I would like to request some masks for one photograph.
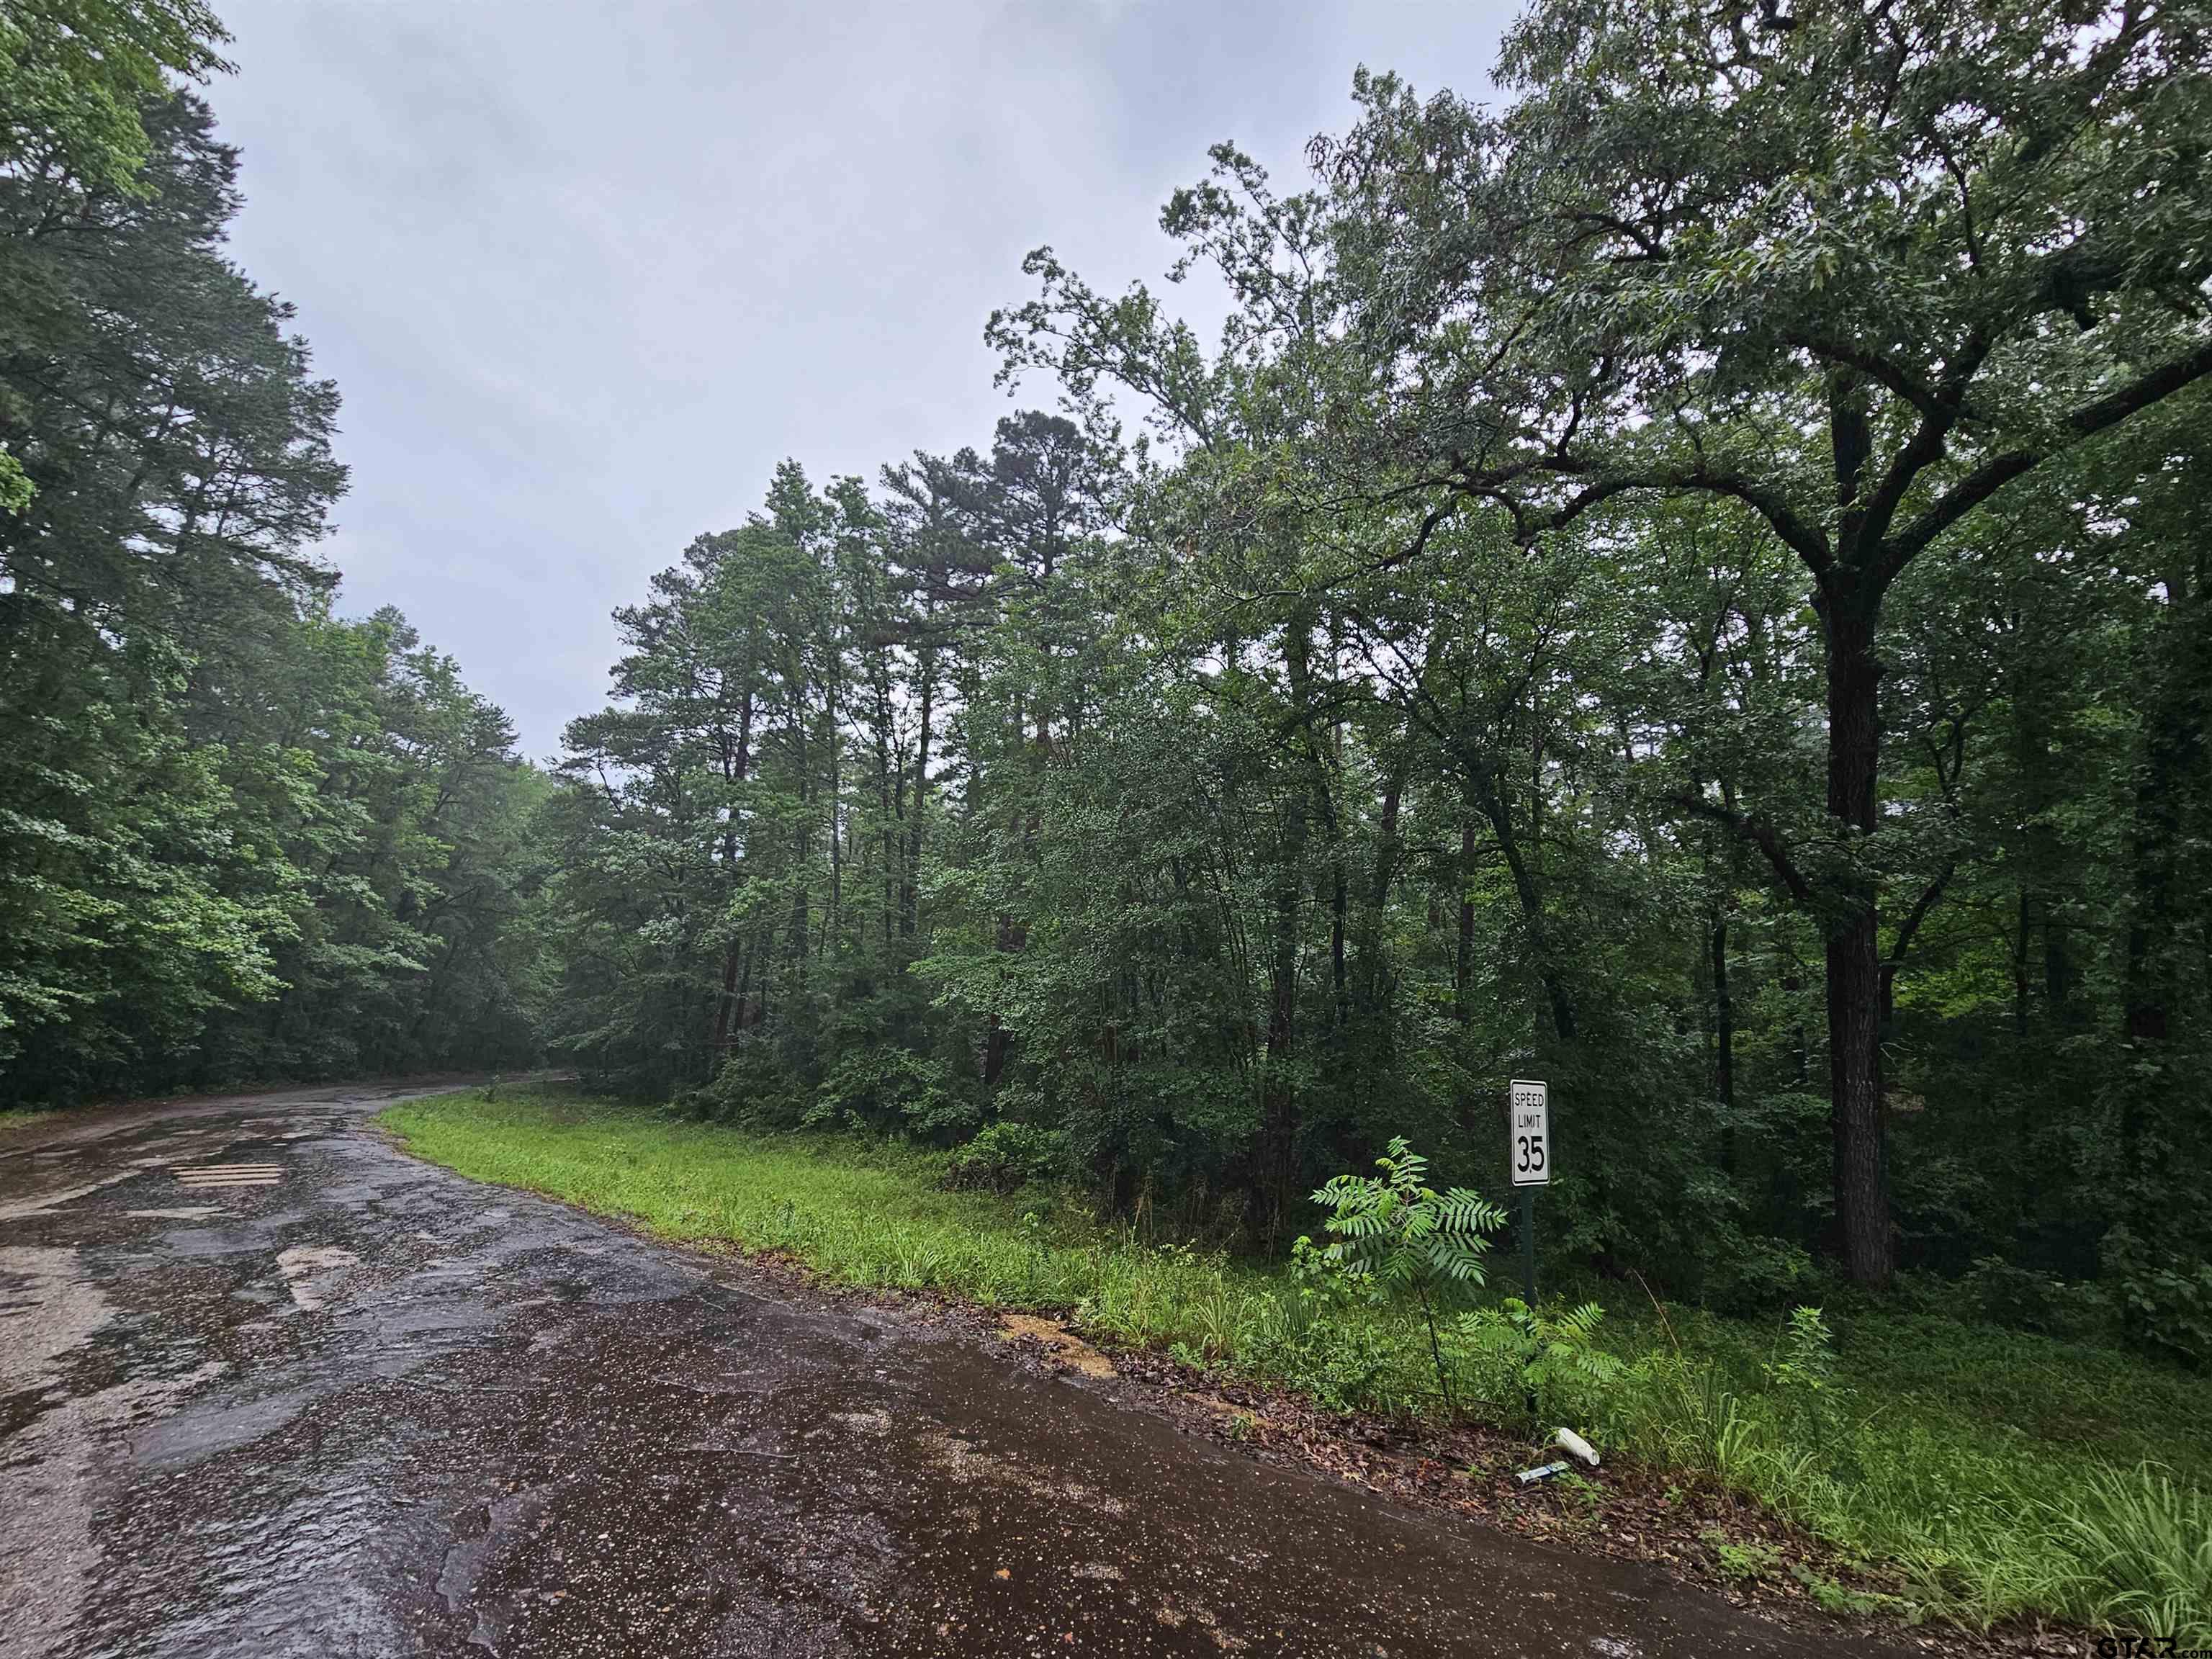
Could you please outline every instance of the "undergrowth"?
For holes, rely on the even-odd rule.
[[[1456,1407],[1536,1438],[1563,1422],[1657,1466],[1702,1474],[1757,1498],[1895,1587],[1890,1611],[1981,1626],[2034,1613],[2212,1648],[2212,1382],[2118,1352],[1871,1304],[1757,1322],[1658,1304],[1636,1286],[1607,1285],[1608,1311],[1553,1297],[1534,1310],[1494,1294],[1451,1322],[1409,1319],[1339,1273],[1267,1266],[1106,1224],[1071,1193],[1048,1187],[947,1188],[945,1154],[844,1136],[759,1135],[537,1089],[488,1100],[473,1091],[395,1105],[380,1119],[416,1153],[471,1177],[545,1194],[630,1220],[665,1238],[787,1253],[830,1281],[872,1288],[941,1291],[994,1307],[1065,1312],[1093,1340],[1164,1348],[1186,1361],[1297,1389],[1326,1407],[1433,1420]],[[1837,1610],[1865,1610],[1839,1590]]]

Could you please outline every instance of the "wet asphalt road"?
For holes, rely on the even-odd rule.
[[[1259,1655],[1800,1656],[1839,1651],[1840,1641],[1781,1630],[1637,1565],[1553,1552],[1244,1456],[902,1314],[784,1302],[589,1218],[413,1163],[359,1127],[393,1090],[314,1090],[47,1121],[0,1133],[0,1656],[49,1656]],[[273,1185],[185,1187],[177,1170],[210,1164],[276,1165]]]

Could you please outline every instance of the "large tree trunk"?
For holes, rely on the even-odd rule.
[[[1346,945],[1348,895],[1345,864],[1340,850],[1332,859],[1331,932],[1331,970],[1334,992],[1334,1024],[1340,1034],[1350,1022],[1350,998]]]
[[[1571,1045],[1577,1038],[1578,1024],[1571,996],[1553,956],[1541,893],[1516,831],[1504,796],[1492,781],[1478,778],[1474,781],[1479,804],[1490,824],[1515,885],[1531,956],[1534,962],[1557,1042]]]
[[[1737,1164],[1734,1080],[1734,1006],[1729,975],[1729,922],[1725,900],[1715,906],[1709,933],[1710,963],[1713,992],[1715,1050],[1715,1091],[1722,1115],[1721,1166],[1723,1172],[1733,1176]]]
[[[2193,797],[2203,785],[2207,720],[2212,720],[2212,660],[2209,660],[2201,574],[2179,568],[2165,573],[2168,611],[2154,634],[2152,688],[2146,700],[2142,755],[2130,842],[2130,886],[2122,992],[2127,1051],[2121,1073],[2120,1151],[2132,1189],[2153,1209],[2171,1192],[2166,1137],[2155,1133],[2175,1084],[2167,1071],[2167,1053],[2185,994],[2183,948],[2189,892],[2188,847]]]
[[[1297,884],[1294,879],[1278,883],[1269,980],[1266,1071],[1255,1176],[1255,1197],[1271,1224],[1281,1221],[1291,1202],[1299,1115],[1297,1093],[1288,1074],[1296,1044],[1296,1024],[1298,906]],[[1302,819],[1303,804],[1291,810]]]
[[[793,968],[793,984],[803,988],[806,976],[806,959],[811,932],[807,871],[811,853],[811,827],[805,811],[802,811],[796,827],[793,867],[794,874],[791,917],[790,959]],[[793,696],[790,727],[802,808],[811,809],[814,799],[807,768],[803,682]]]
[[[732,1019],[738,1000],[738,973],[742,953],[742,936],[733,935],[726,948],[714,1027],[714,1046],[717,1060],[730,1041]]]
[[[912,816],[908,824],[901,888],[899,930],[902,936],[911,937],[916,933],[918,920],[918,872],[923,847],[924,819],[929,781],[928,770],[933,714],[932,705],[935,676],[934,653],[924,652],[921,657],[918,731]]]
[[[1471,822],[1462,825],[1459,870],[1462,897],[1457,915],[1454,987],[1455,1019],[1464,1028],[1472,1019],[1472,962],[1475,908],[1470,896],[1473,884],[1472,874],[1475,848],[1475,830]]]
[[[1826,925],[1826,963],[1831,1076],[1834,1199],[1841,1252],[1847,1272],[1860,1285],[1887,1285],[1893,1267],[1885,1153],[1880,1057],[1882,969],[1879,945],[1875,887],[1871,872],[1854,868],[1840,878]],[[1874,654],[1874,606],[1850,595],[1830,594],[1823,609],[1828,646],[1829,766],[1827,809],[1844,840],[1861,843],[1875,829],[1879,735],[1879,665]]]
[[[842,744],[839,740],[839,682],[833,670],[826,691],[829,774],[828,809],[830,883],[828,914],[819,951],[826,957],[831,951],[842,921]]]
[[[1381,806],[1379,830],[1359,929],[1359,963],[1357,975],[1358,1018],[1370,1024],[1388,999],[1393,983],[1385,945],[1388,896],[1402,854],[1398,838],[1398,823],[1407,763],[1402,757],[1395,763],[1387,780]]]
[[[750,690],[740,698],[738,732],[733,750],[726,744],[721,763],[726,786],[734,793],[726,809],[731,815],[722,842],[725,878],[734,884],[738,874],[738,853],[734,826],[738,808],[734,796],[735,786],[748,779],[753,705]],[[742,935],[733,934],[726,945],[716,1014],[712,1065],[718,1066],[730,1039],[733,1018],[741,1029],[742,994],[738,991],[738,976],[743,946]]]
[[[1279,841],[1274,850],[1265,1073],[1254,1171],[1255,1199],[1272,1226],[1283,1221],[1291,1203],[1300,1103],[1288,1073],[1296,1048],[1298,953],[1310,821],[1327,796],[1316,775],[1320,765],[1311,735],[1310,617],[1301,614],[1286,628],[1285,659],[1292,704],[1301,717],[1300,738],[1309,774],[1307,790],[1288,792]]]

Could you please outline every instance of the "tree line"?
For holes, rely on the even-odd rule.
[[[222,239],[239,205],[236,152],[216,139],[206,105],[178,83],[220,67],[221,27],[203,9],[179,3],[10,6],[0,23],[0,1098],[30,1103],[258,1079],[521,1061],[538,1051],[543,955],[527,915],[540,876],[528,826],[551,786],[514,758],[510,725],[394,611],[348,622],[331,610],[337,575],[313,550],[346,478],[331,451],[338,396],[313,369],[288,307],[257,289],[225,257]]]
[[[204,1066],[390,1064],[542,1046],[605,1087],[769,1125],[853,1123],[1038,1159],[1127,1208],[1179,1212],[1266,1243],[1300,1230],[1303,1194],[1405,1134],[1453,1182],[1501,1187],[1506,1079],[1549,1078],[1558,1142],[1551,1246],[1716,1302],[1771,1300],[1825,1257],[1863,1284],[1981,1262],[2118,1284],[2146,1330],[2212,1329],[2212,1227],[2195,1201],[2212,1164],[2212,760],[2205,536],[2212,26],[2194,5],[1543,3],[1505,41],[1499,111],[1362,72],[1352,127],[1316,140],[1293,191],[1226,144],[1162,222],[1231,302],[1208,344],[1151,288],[1103,294],[1040,249],[1030,296],[989,320],[1008,381],[1048,395],[974,447],[818,482],[786,463],[745,525],[699,538],[626,608],[611,705],[572,724],[555,778],[519,766],[503,724],[393,619],[337,623],[303,548],[340,481],[326,454],[331,403],[274,309],[207,252],[231,200],[229,164],[189,97],[149,103],[147,187],[9,165],[9,283],[110,286],[10,332],[0,422],[32,494],[3,521],[10,707],[59,722],[7,766],[9,934],[10,1087],[115,1078],[189,1024]],[[197,945],[146,906],[72,945],[137,859],[173,883]],[[152,346],[221,336],[237,374],[156,373]],[[222,790],[230,840],[194,840]],[[346,710],[284,730],[271,708]],[[152,278],[203,259],[205,289]]]

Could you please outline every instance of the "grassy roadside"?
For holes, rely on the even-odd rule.
[[[1905,1616],[1940,1615],[1976,1626],[2037,1614],[2212,1645],[2212,1384],[2112,1351],[1923,1315],[1864,1309],[1836,1316],[1833,1352],[1790,1350],[1783,1326],[1632,1304],[1614,1287],[1601,1345],[1626,1364],[1604,1382],[1563,1379],[1546,1405],[1613,1449],[1753,1494],[1875,1575]],[[479,1091],[402,1103],[379,1118],[416,1154],[474,1178],[545,1194],[634,1222],[664,1237],[789,1253],[831,1281],[871,1287],[940,1290],[997,1307],[1069,1311],[1085,1334],[1290,1387],[1328,1407],[1435,1419],[1441,1413],[1425,1336],[1397,1310],[1319,1294],[1283,1273],[1103,1226],[1072,1195],[1030,1189],[1012,1198],[941,1189],[937,1157],[894,1144],[761,1135],[534,1089],[484,1102]],[[1510,1426],[1523,1409],[1474,1349],[1447,1344],[1462,1404]],[[1737,1550],[1723,1565],[1748,1579],[1780,1571],[1784,1564]],[[1842,1610],[1866,1610],[1863,1596],[1819,1583],[1814,1596]]]
[[[0,1109],[0,1132],[36,1124],[61,1115],[59,1109],[25,1108]]]

